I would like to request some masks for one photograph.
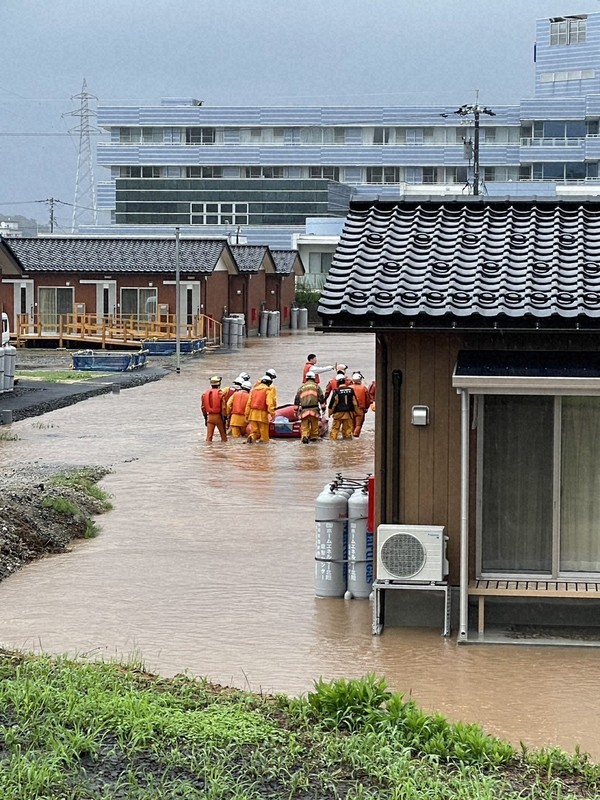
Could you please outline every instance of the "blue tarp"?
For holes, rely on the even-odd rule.
[[[160,355],[176,355],[176,340],[143,340],[143,349],[147,351],[149,356]],[[205,349],[206,345],[206,338],[199,339],[185,340],[180,341],[180,353],[186,354],[197,353]]]
[[[109,353],[93,351],[82,351],[72,355],[73,369],[84,371],[122,372],[139,368],[145,366],[147,362],[147,355],[146,351],[133,352],[113,352]]]

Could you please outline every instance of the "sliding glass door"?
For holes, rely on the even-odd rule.
[[[61,315],[73,314],[73,287],[40,287],[38,291],[38,312],[42,330],[43,333],[54,333],[58,331],[58,322]]]
[[[478,496],[479,562],[481,574],[564,576],[574,573],[594,573],[600,571],[600,449],[596,447],[600,430],[600,397],[578,397],[487,395],[482,398],[483,415],[478,462]]]

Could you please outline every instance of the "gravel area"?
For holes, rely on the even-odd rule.
[[[28,464],[3,474],[0,495],[0,582],[25,564],[51,553],[66,552],[74,539],[85,538],[90,535],[90,520],[104,510],[104,504],[77,485],[77,478],[83,476],[92,486],[108,472],[104,468],[90,467],[83,469],[65,465],[50,465]],[[66,486],[61,482],[64,477]]]
[[[48,554],[68,551],[71,541],[89,535],[89,520],[104,509],[102,504],[74,485],[55,485],[55,476],[79,476],[83,471],[68,464],[41,465],[37,463],[29,463],[10,470],[0,480],[0,582],[25,564]],[[162,378],[175,368],[173,360],[166,357],[152,362],[152,366],[129,372],[106,375],[94,374],[90,380],[71,384],[24,378],[19,377],[12,392],[0,394],[0,410],[11,412],[13,421],[40,415],[81,401],[96,395],[139,385]],[[70,370],[72,364],[70,351],[31,349],[17,350],[16,372],[24,370]],[[92,485],[107,473],[103,467],[91,466],[84,470],[85,477]],[[56,510],[60,507],[60,499],[67,501],[79,509],[75,515]],[[11,425],[0,425],[0,438],[11,438]]]

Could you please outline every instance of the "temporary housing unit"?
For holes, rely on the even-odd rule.
[[[548,621],[543,612],[551,605],[553,623],[589,623],[594,601],[600,601],[600,366],[600,203],[587,200],[469,198],[450,201],[426,198],[395,202],[353,203],[318,307],[324,331],[371,331],[376,337],[376,517],[382,525],[442,526],[448,539],[449,581],[459,599],[458,641],[490,640],[493,624]],[[386,623],[393,623],[405,593],[390,593]],[[415,593],[415,606],[425,603],[427,592]],[[484,625],[484,603],[490,626]]]

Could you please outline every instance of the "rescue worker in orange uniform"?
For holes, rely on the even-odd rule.
[[[347,366],[342,363],[335,364],[336,375],[328,381],[324,393],[326,401],[330,399],[332,392],[336,390],[339,384],[338,381],[341,375],[344,379],[346,386],[351,385],[352,381],[346,374]]]
[[[298,408],[297,413],[301,423],[301,441],[306,444],[310,441],[319,441],[319,422],[321,413],[325,411],[325,398],[322,390],[316,381],[317,376],[311,371],[307,371],[305,380],[298,390],[295,397],[294,403]]]
[[[354,391],[352,386],[346,386],[346,379],[344,375],[340,375],[337,380],[338,384],[337,388],[332,392],[328,405],[329,416],[333,418],[332,429],[331,427],[330,438],[336,440],[341,430],[342,439],[352,439],[354,419],[358,409],[358,405]]]
[[[243,379],[240,375],[234,380],[232,382],[232,386],[223,388],[224,400],[225,406],[233,394],[238,391],[241,386]]]
[[[227,412],[228,424],[233,438],[239,438],[244,435],[247,427],[246,410],[249,394],[252,387],[250,381],[243,381],[239,390],[232,395],[227,402]]]
[[[368,389],[369,394],[371,403],[370,408],[373,412],[376,410],[376,403],[375,399],[376,393],[376,380],[374,379],[369,386]]]
[[[212,442],[215,428],[218,430],[222,441],[227,441],[224,419],[226,412],[223,401],[224,395],[221,385],[222,377],[214,375],[210,379],[210,388],[203,393],[201,399],[201,409],[207,430],[206,437],[206,441]]]
[[[352,388],[355,394],[358,406],[358,409],[355,415],[354,420],[353,436],[357,439],[360,435],[361,431],[365,418],[370,406],[371,400],[368,389],[363,382],[363,375],[359,372],[352,373]]]
[[[304,383],[306,376],[309,371],[313,373],[315,377],[315,381],[318,385],[320,383],[320,379],[319,375],[324,372],[329,371],[335,368],[331,365],[323,367],[316,367],[317,361],[317,356],[313,353],[309,353],[303,369],[303,375],[302,379]]]
[[[248,444],[257,441],[269,442],[269,421],[274,416],[276,407],[276,400],[273,390],[271,377],[265,374],[259,383],[252,388],[248,397],[245,415],[250,425],[250,433],[247,438]]]

